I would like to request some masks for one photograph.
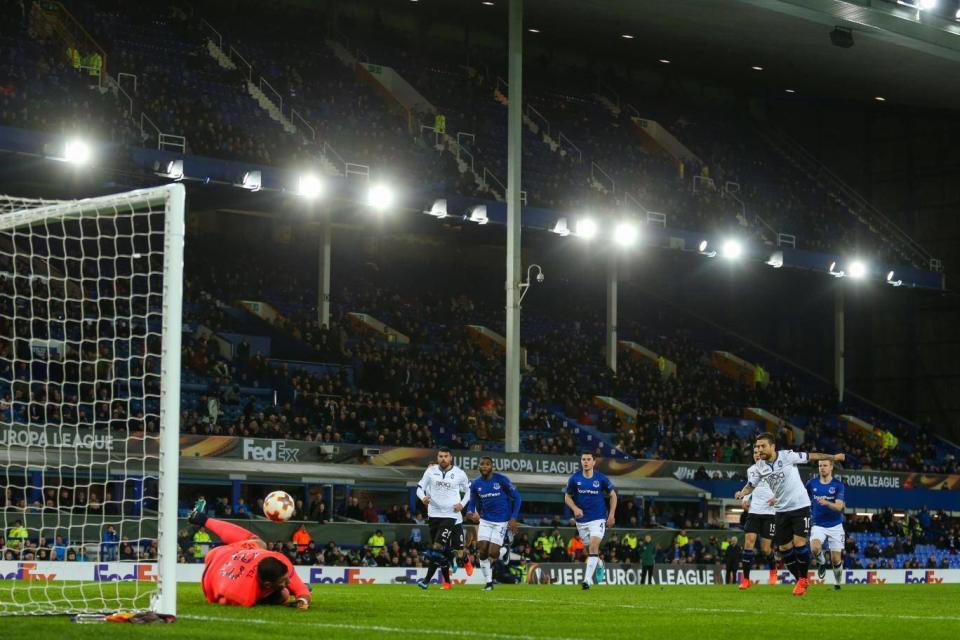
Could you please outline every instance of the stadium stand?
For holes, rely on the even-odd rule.
[[[1,45],[10,52],[0,70],[0,124],[62,132],[83,124],[103,130],[102,139],[125,145],[152,144],[159,131],[183,137],[189,153],[283,167],[316,162],[340,172],[358,171],[379,177],[407,178],[432,191],[503,198],[506,154],[505,104],[510,90],[490,69],[500,68],[502,60],[482,50],[471,57],[473,66],[456,64],[464,54],[437,44],[427,51],[401,34],[350,32],[349,43],[362,46],[375,62],[391,65],[446,118],[445,132],[453,142],[434,132],[435,112],[403,108],[355,59],[341,60],[343,28],[321,32],[309,9],[292,10],[266,25],[249,20],[243,11],[219,15],[221,31],[213,31],[203,19],[171,3],[123,3],[74,0],[66,5],[107,53],[107,72],[135,74],[136,96],[128,107],[118,93],[69,66],[52,41],[28,26],[29,20],[7,23]],[[524,134],[524,197],[527,204],[567,211],[606,210],[622,206],[666,215],[667,226],[705,232],[735,230],[774,245],[780,233],[795,237],[799,247],[817,250],[871,249],[877,256],[892,255],[891,240],[871,230],[848,202],[808,176],[768,143],[759,125],[733,110],[704,109],[688,98],[622,94],[622,108],[604,99],[598,86],[609,86],[588,71],[539,62],[531,81]],[[694,154],[681,161],[649,142],[640,121],[658,121]],[[259,105],[250,87],[260,90],[257,75],[265,81],[263,88],[279,105],[279,121]],[[216,33],[220,46],[234,57],[220,59],[212,52]],[[146,113],[153,127],[137,121],[136,112]],[[459,161],[446,148],[466,150]],[[295,48],[276,45],[281,41],[301,44]],[[300,128],[285,125],[299,117]]]

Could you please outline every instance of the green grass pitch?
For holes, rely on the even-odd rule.
[[[396,640],[408,638],[445,637],[502,640],[622,640],[635,637],[665,639],[770,637],[853,638],[925,638],[960,638],[960,585],[846,585],[840,593],[825,585],[812,585],[805,597],[793,597],[788,586],[775,587],[759,586],[741,593],[734,587],[708,586],[673,587],[598,586],[585,593],[577,587],[521,585],[499,585],[493,592],[483,592],[479,586],[461,586],[445,592],[433,585],[426,593],[412,585],[325,585],[314,588],[314,606],[306,612],[277,606],[243,609],[206,604],[197,585],[180,585],[179,620],[173,625],[74,624],[66,617],[0,617],[0,637],[29,640],[55,638],[78,640],[110,637],[227,640],[254,638],[286,640],[313,637]]]

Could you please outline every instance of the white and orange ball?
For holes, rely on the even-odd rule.
[[[264,500],[263,506],[264,514],[268,519],[277,522],[283,522],[288,520],[293,516],[295,509],[295,504],[293,498],[287,493],[283,491],[272,491]]]

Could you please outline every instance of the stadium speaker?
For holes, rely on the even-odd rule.
[[[833,45],[844,48],[851,48],[854,44],[852,30],[844,27],[835,27],[830,34],[830,38]]]

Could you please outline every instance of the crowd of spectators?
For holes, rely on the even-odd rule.
[[[0,558],[7,561],[21,561],[25,562],[42,561],[96,562],[123,561],[131,562],[156,561],[158,554],[156,540],[146,538],[142,539],[132,539],[118,532],[116,525],[104,525],[99,539],[85,539],[82,535],[77,539],[71,539],[62,532],[63,528],[51,527],[49,531],[43,530],[36,535],[24,526],[23,520],[13,520],[8,530],[0,535]]]
[[[496,448],[503,438],[503,373],[499,354],[473,341],[463,325],[480,324],[502,331],[502,316],[493,297],[445,290],[442,283],[428,292],[408,286],[424,277],[414,272],[393,279],[380,275],[368,282],[363,271],[347,266],[339,293],[329,326],[321,326],[304,296],[313,284],[296,276],[296,265],[264,247],[257,254],[226,244],[218,252],[199,243],[188,257],[185,306],[192,333],[184,340],[182,357],[185,379],[193,383],[183,394],[181,425],[185,433],[429,448],[441,443],[458,448]],[[741,419],[746,407],[760,407],[803,426],[809,447],[848,452],[848,467],[944,473],[956,469],[956,458],[942,455],[923,429],[902,423],[890,427],[898,440],[893,446],[875,446],[843,428],[835,417],[841,410],[829,392],[780,370],[768,385],[750,385],[725,376],[710,363],[703,335],[677,327],[651,327],[629,319],[621,320],[620,334],[648,346],[677,364],[676,375],[665,376],[655,363],[622,355],[616,376],[603,362],[603,321],[585,311],[560,319],[549,310],[526,312],[524,341],[530,366],[522,380],[522,441],[525,451],[571,456],[583,444],[577,432],[581,424],[599,431],[602,443],[632,457],[739,463],[749,462],[749,434],[716,426],[718,418]],[[0,408],[16,419],[37,423],[93,423],[154,433],[158,423],[149,398],[158,383],[156,357],[130,357],[121,347],[156,352],[160,346],[126,323],[106,324],[100,337],[132,338],[83,343],[82,366],[67,376],[95,380],[92,385],[38,385],[24,364],[6,356],[0,361]],[[288,339],[292,352],[329,365],[311,370],[273,361],[239,337],[231,354],[223,354],[222,330],[254,336],[271,332],[276,346]],[[410,345],[397,345],[350,319],[349,311],[366,312],[410,336]],[[271,325],[232,305],[238,299],[267,300],[285,310]],[[635,420],[594,406],[594,396],[613,396],[638,411]],[[129,374],[145,380],[143,401],[138,389],[117,384]],[[226,259],[220,269],[217,256],[231,253],[256,260]],[[0,354],[12,354],[13,343],[0,340]],[[882,425],[883,415],[867,412],[863,417]]]
[[[283,167],[316,160],[321,140],[339,150],[339,160],[371,166],[376,173],[437,190],[476,196],[486,168],[502,183],[505,179],[505,104],[508,92],[493,72],[503,61],[502,54],[477,48],[464,55],[438,41],[425,44],[381,25],[329,24],[319,9],[288,7],[270,14],[270,20],[251,20],[249,11],[219,11],[214,21],[225,36],[224,48],[236,48],[270,84],[271,95],[311,125],[290,134],[268,116],[246,90],[251,71],[242,60],[236,69],[222,68],[206,50],[211,31],[188,9],[171,2],[141,3],[112,0],[73,0],[67,5],[107,51],[108,70],[137,75],[133,109],[146,113],[163,132],[186,136],[187,152]],[[612,109],[593,93],[601,79],[588,68],[571,68],[567,60],[538,59],[525,99],[535,112],[524,132],[525,197],[528,204],[563,210],[612,207],[626,198],[644,209],[666,214],[671,226],[706,232],[733,230],[772,244],[778,232],[793,233],[803,248],[834,251],[871,246],[880,256],[892,250],[842,202],[779,155],[743,114],[728,106],[705,107],[681,96],[623,95],[642,107],[642,116],[658,120],[699,156],[681,161],[645,147],[632,111]],[[0,124],[62,132],[81,126],[116,144],[137,145],[156,135],[152,127],[141,128],[132,120],[129,106],[70,67],[50,34],[27,32],[28,18],[6,21],[0,44],[9,54],[0,67]],[[331,32],[346,33],[378,61],[391,64],[445,116],[447,133],[470,132],[461,142],[474,159],[474,171],[461,172],[453,155],[436,150],[432,134],[421,137],[421,126],[434,127],[435,114],[417,105],[410,110],[375,90],[364,72],[346,66],[327,43]]]

